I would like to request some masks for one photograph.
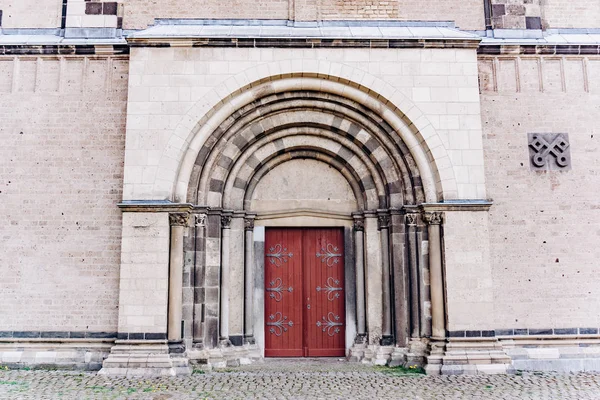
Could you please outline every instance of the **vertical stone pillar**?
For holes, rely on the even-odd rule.
[[[419,304],[420,300],[419,293],[419,284],[418,261],[416,237],[417,214],[406,214],[407,233],[408,241],[409,264],[410,284],[410,332],[412,338],[418,338],[420,331],[420,325]]]
[[[357,329],[357,335],[355,341],[358,344],[366,343],[367,337],[365,307],[365,281],[364,258],[364,218],[362,217],[355,217],[354,222],[355,260],[356,288],[356,307]]]
[[[205,301],[205,258],[205,231],[207,219],[207,215],[203,213],[201,214],[195,214],[195,250],[196,254],[193,272],[193,284],[194,288],[193,305],[193,346],[197,348],[204,348],[203,305]]]
[[[429,213],[424,213],[423,218],[428,225],[429,247],[430,288],[431,292],[432,335],[433,338],[440,339],[445,338],[446,335],[445,326],[443,268],[442,261],[441,234],[441,225],[443,222],[443,214],[439,212],[433,212]]]
[[[182,319],[183,261],[184,263],[183,250],[183,243],[184,229],[188,226],[189,220],[189,213],[169,213],[170,231],[170,248],[169,271],[169,291],[168,314],[168,340],[178,341],[182,339],[181,323]]]
[[[221,277],[220,308],[220,331],[219,342],[220,346],[227,347],[232,345],[229,339],[229,297],[230,275],[230,232],[232,215],[224,214],[221,218],[222,239],[221,246]]]
[[[393,345],[392,324],[391,295],[390,253],[389,238],[389,228],[390,218],[387,212],[380,212],[378,215],[378,228],[380,233],[382,268],[382,309],[383,313],[382,318],[382,333],[381,346],[388,346]]]
[[[253,309],[254,305],[253,301],[254,281],[254,216],[247,216],[244,222],[245,234],[244,265],[244,344],[255,344],[255,341],[253,327]]]

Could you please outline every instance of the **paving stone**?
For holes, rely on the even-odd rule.
[[[405,399],[600,399],[600,373],[561,374],[547,373],[524,373],[518,372],[514,375],[478,375],[428,376],[417,374],[402,374],[399,370],[385,367],[376,367],[334,359],[322,360],[307,359],[297,360],[271,359],[264,362],[233,368],[225,368],[195,373],[187,377],[109,377],[90,372],[34,370],[30,371],[18,370],[0,371],[0,399],[183,399],[376,399],[380,398]]]

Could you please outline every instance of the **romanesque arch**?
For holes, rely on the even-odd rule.
[[[255,343],[255,332],[260,323],[254,304],[256,276],[260,268],[253,253],[256,249],[255,226],[269,227],[274,213],[284,213],[297,227],[309,223],[309,217],[319,215],[321,226],[345,226],[347,241],[347,271],[352,273],[353,294],[346,297],[352,336],[349,351],[363,355],[365,344],[406,347],[410,338],[431,334],[431,322],[426,303],[430,299],[423,256],[415,253],[428,234],[419,204],[442,201],[444,190],[433,157],[416,125],[380,95],[352,82],[320,76],[304,76],[289,74],[255,82],[226,96],[194,126],[188,149],[179,168],[174,200],[193,204],[198,222],[186,244],[185,253],[194,254],[194,275],[201,284],[196,286],[192,313],[188,313],[187,321],[194,327],[189,339],[198,346],[211,348]],[[254,210],[253,195],[262,178],[282,165],[294,160],[313,160],[337,171],[351,188],[356,207],[341,214],[330,207],[318,205],[287,210],[284,202],[272,209]]]

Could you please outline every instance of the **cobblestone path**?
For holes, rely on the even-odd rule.
[[[189,377],[163,378],[150,379],[144,378],[109,378],[92,373],[61,371],[0,371],[0,399],[151,399],[156,400],[181,399],[409,399],[600,399],[600,374],[541,374],[525,373],[521,375],[497,376],[455,376],[435,377],[411,374],[403,374],[397,370],[336,361],[306,360],[299,361],[279,360],[270,360],[262,364],[193,374]]]

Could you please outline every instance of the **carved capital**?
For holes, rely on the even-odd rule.
[[[387,214],[379,214],[378,217],[378,229],[380,230],[389,228],[390,218],[391,217]]]
[[[228,215],[222,215],[221,218],[221,225],[223,229],[230,229],[231,225],[232,216]]]
[[[354,222],[353,227],[354,231],[364,231],[364,219],[354,219]]]
[[[171,226],[188,226],[189,224],[189,218],[190,214],[188,213],[170,213],[169,216],[169,222]]]
[[[207,215],[205,214],[196,214],[194,215],[195,221],[195,225],[198,227],[202,227],[206,226],[206,221]]]
[[[426,223],[430,225],[441,225],[443,222],[443,213],[439,212],[433,212],[429,213],[425,213],[423,214],[423,218]]]
[[[246,231],[250,231],[254,230],[254,224],[255,222],[254,218],[245,218],[244,221],[244,227]]]
[[[417,225],[417,215],[415,214],[406,214],[405,219],[406,217],[406,222],[408,226],[413,226]]]

